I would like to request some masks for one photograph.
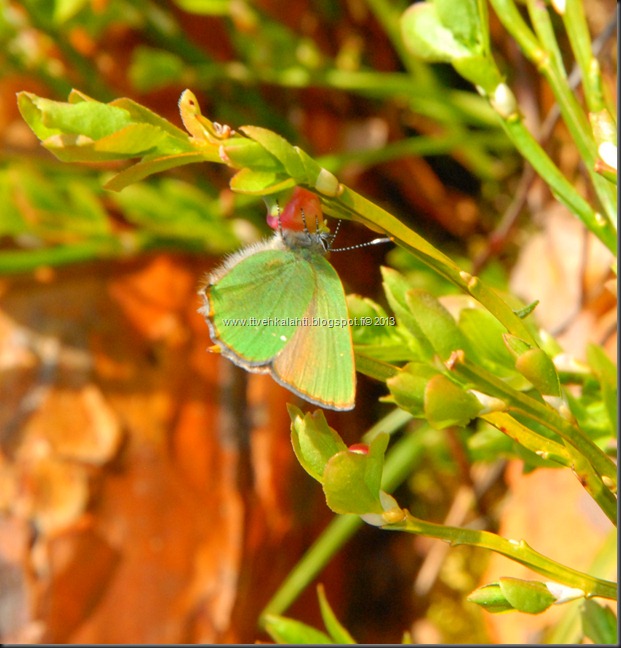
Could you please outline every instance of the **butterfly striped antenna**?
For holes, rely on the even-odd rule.
[[[362,248],[381,244],[392,243],[394,239],[387,237],[381,237],[362,243],[344,247],[338,248],[330,248],[329,252],[341,252],[354,250]]]

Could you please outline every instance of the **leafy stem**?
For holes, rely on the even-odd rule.
[[[561,564],[541,554],[533,549],[523,540],[518,541],[501,537],[491,532],[447,526],[425,521],[413,516],[408,512],[404,512],[405,516],[402,521],[386,525],[383,529],[419,534],[448,541],[452,545],[468,545],[488,549],[505,556],[559,583],[582,590],[587,598],[596,596],[616,600],[617,596],[617,585],[609,581],[599,579]]]
[[[339,218],[353,219],[361,222],[376,231],[380,229],[434,270],[465,292],[471,294],[480,302],[512,333],[536,346],[537,344],[525,324],[501,298],[481,281],[464,272],[446,255],[432,245],[406,225],[392,215],[347,187],[343,187],[338,197],[334,198],[321,195],[320,197],[327,213]]]
[[[566,443],[566,447],[571,456],[572,468],[585,488],[598,503],[609,519],[616,525],[617,509],[617,501],[612,491],[616,492],[617,477],[615,464],[579,429],[566,420],[552,407],[514,389],[483,368],[475,365],[464,358],[462,354],[456,354],[450,362],[450,367],[454,373],[474,384],[482,391],[505,402],[509,411],[514,411],[546,427],[559,436]]]

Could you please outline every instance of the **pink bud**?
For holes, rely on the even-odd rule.
[[[349,446],[348,450],[357,454],[365,455],[369,455],[369,445],[364,443],[357,443]]]
[[[315,232],[323,223],[323,216],[320,201],[317,195],[299,186],[294,189],[291,197],[288,201],[282,208],[280,212],[280,223],[282,228],[286,230],[299,231],[304,231],[304,220],[306,221],[306,226],[310,232]],[[276,215],[267,215],[267,223],[274,230],[278,229],[279,217]],[[302,210],[304,214],[304,219],[302,217]]]

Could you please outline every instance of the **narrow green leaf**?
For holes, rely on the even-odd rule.
[[[503,340],[507,349],[516,360],[520,355],[533,348],[531,344],[516,336],[508,333],[504,333],[503,336]]]
[[[470,345],[453,318],[446,308],[432,295],[424,291],[415,289],[407,292],[405,298],[411,314],[425,338],[429,341],[435,352],[443,361],[447,360],[453,351],[460,349],[464,350],[467,354],[470,350]]]
[[[217,16],[222,15],[229,15],[231,10],[231,5],[234,0],[175,0],[176,4],[180,6],[185,11],[196,14]]]
[[[539,300],[535,300],[523,308],[514,310],[515,314],[521,319],[525,319],[527,317],[533,312],[540,302]]]
[[[618,638],[617,617],[610,608],[590,599],[586,599],[583,604],[582,617],[583,633],[595,644],[614,645],[618,645]]]
[[[544,583],[536,581],[530,581],[509,577],[500,577],[500,587],[504,595],[513,608],[521,612],[529,614],[538,614],[543,612],[556,602],[556,598],[550,592]]]
[[[234,175],[229,184],[232,190],[241,193],[251,195],[264,195],[294,187],[296,183],[290,178],[280,173],[266,170],[255,170],[248,168],[243,168]]]
[[[328,635],[308,625],[296,620],[272,614],[267,614],[263,617],[265,630],[277,643],[286,644],[299,644],[303,645],[312,644],[316,644],[321,645],[334,643]]]
[[[442,374],[438,374],[429,380],[425,389],[424,398],[424,411],[429,424],[436,429],[442,429],[455,425],[464,427],[482,411],[483,407],[476,397],[469,393]]]
[[[610,424],[611,436],[617,437],[618,413],[618,398],[617,375],[616,367],[608,357],[601,347],[594,345],[587,346],[587,356],[589,364],[593,369],[601,385],[602,395]]]
[[[206,161],[206,156],[202,153],[192,151],[190,152],[148,159],[138,163],[134,164],[126,169],[114,175],[103,185],[106,190],[119,191],[132,184],[138,182],[151,175],[173,168],[185,165]]]
[[[543,395],[560,396],[561,392],[560,385],[560,381],[553,363],[550,357],[541,349],[530,349],[519,356],[516,361],[515,365],[517,370],[530,381],[537,390]]]
[[[387,362],[402,362],[416,359],[415,355],[410,349],[404,332],[396,324],[396,317],[388,315],[383,308],[371,300],[357,295],[348,295],[347,299],[349,315],[352,321],[352,339],[357,349],[366,356]]]
[[[340,622],[334,613],[327,599],[323,585],[319,584],[317,588],[321,614],[325,627],[333,641],[338,644],[354,644],[356,643],[344,626]]]
[[[240,137],[233,137],[222,142],[220,146],[222,152],[221,156],[223,161],[235,168],[240,168],[249,167],[253,170],[269,171],[285,175],[283,165],[278,158],[266,149],[262,144],[251,139]]]
[[[289,142],[279,135],[267,129],[254,126],[244,126],[239,129],[249,137],[260,144],[270,154],[280,161],[289,175],[298,183],[307,184],[308,182],[305,166],[294,148]]]
[[[492,583],[478,588],[469,594],[466,600],[482,607],[488,612],[495,614],[510,611],[514,609],[507,599],[499,583]]]
[[[479,307],[477,308],[464,308],[460,311],[458,323],[460,329],[469,341],[471,347],[481,361],[489,363],[506,372],[514,373],[514,359],[505,346],[502,335],[507,331],[490,312]]]
[[[187,144],[188,140],[188,135],[187,133],[153,111],[129,98],[124,97],[112,101],[109,105],[125,110],[131,117],[133,122],[140,123],[150,124],[159,128],[175,139]]]
[[[411,285],[404,276],[391,268],[382,267],[383,287],[388,302],[398,320],[409,334],[407,341],[417,360],[431,360],[434,355],[434,348],[423,332],[416,319],[413,315],[406,299],[406,293],[411,289]]]

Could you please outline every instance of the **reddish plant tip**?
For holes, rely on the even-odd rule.
[[[353,444],[348,447],[348,450],[357,454],[368,455],[369,453],[369,445],[362,443],[356,443],[358,444]]]
[[[281,206],[280,217],[281,227],[286,230],[297,231],[304,231],[304,219],[306,222],[306,226],[310,232],[315,232],[323,223],[323,215],[319,198],[317,195],[301,187],[296,187],[287,203]],[[272,229],[277,230],[279,221],[278,215],[270,215],[267,216],[267,223]],[[303,220],[302,213],[305,215]]]

